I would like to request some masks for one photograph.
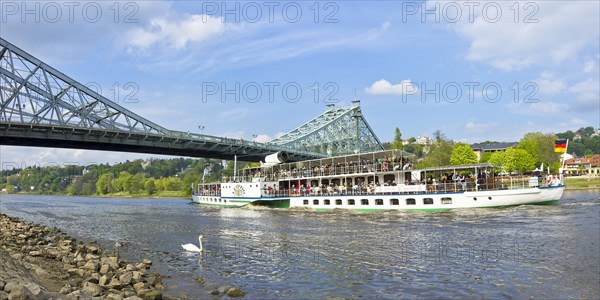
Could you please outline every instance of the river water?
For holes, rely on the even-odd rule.
[[[194,205],[183,199],[144,199],[0,195],[0,212],[41,224],[58,227],[69,234],[87,241],[94,240],[106,248],[114,250],[114,241],[129,241],[125,256],[133,261],[148,258],[154,262],[153,269],[164,275],[165,294],[176,297],[185,295],[190,298],[219,298],[208,294],[210,290],[229,285],[241,288],[248,298],[380,298],[384,299],[413,298],[579,298],[600,299],[600,200],[598,190],[585,191],[567,191],[555,205],[539,206],[521,206],[505,208],[456,210],[434,213],[391,211],[367,213],[339,210],[324,212],[283,209],[224,208]],[[198,243],[198,234],[203,234],[204,253],[200,254],[185,253],[179,244]],[[203,284],[195,279],[202,276]]]

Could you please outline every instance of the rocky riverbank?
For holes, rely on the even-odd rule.
[[[0,300],[9,299],[162,299],[163,286],[159,274],[149,272],[151,261],[146,259],[139,263],[133,264],[122,261],[114,252],[106,250],[92,243],[84,243],[61,232],[60,229],[28,223],[0,213]]]

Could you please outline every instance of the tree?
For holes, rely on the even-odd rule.
[[[517,148],[525,150],[531,155],[534,161],[534,165],[538,166],[544,163],[544,165],[551,165],[555,162],[559,160],[559,154],[554,152],[554,146],[557,136],[553,134],[544,134],[540,132],[532,132],[524,135],[519,144]]]
[[[455,145],[450,158],[450,163],[453,165],[457,165],[472,164],[477,163],[477,157],[475,153],[469,145],[464,143],[459,143]]]
[[[392,145],[392,149],[397,149],[401,150],[403,149],[402,136],[402,135],[398,127],[396,127],[395,130],[394,141],[393,139]]]
[[[151,178],[146,181],[144,186],[145,190],[148,195],[152,195],[156,190],[156,186],[155,181],[153,178]]]
[[[479,163],[480,161],[480,163],[489,162],[490,159],[492,155],[492,152],[488,152],[490,151],[486,152],[483,152],[481,156]]]
[[[416,166],[422,168],[426,167],[430,167],[445,166],[450,165],[450,159],[454,146],[454,142],[445,138],[445,136],[439,129],[434,133],[435,141],[430,147],[428,155]]]
[[[96,183],[96,189],[98,194],[105,195],[114,192],[114,188],[112,184],[113,180],[113,175],[109,173],[106,173],[101,175]]]
[[[524,173],[531,172],[535,167],[534,159],[526,150],[515,148],[510,147],[505,151],[500,151],[494,152],[490,158],[489,162],[493,164],[502,166],[504,171],[509,173],[516,172]]]

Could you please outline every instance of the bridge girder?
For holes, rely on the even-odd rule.
[[[318,158],[322,154],[300,151],[283,146],[169,130],[134,113],[101,95],[5,40],[0,37],[0,145],[34,146],[102,150],[148,153],[229,159],[237,155],[240,160],[249,161],[257,161],[264,160],[265,156],[280,151],[287,153],[290,161]]]
[[[346,107],[331,107],[322,114],[288,133],[272,141],[271,143],[292,148],[297,150],[322,153],[331,156],[343,155],[377,151],[384,148],[362,114],[360,106],[358,101],[353,101],[353,105]]]

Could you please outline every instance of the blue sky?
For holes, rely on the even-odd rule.
[[[397,126],[405,137],[431,135],[437,128],[454,140],[472,143],[488,140],[518,141],[526,131],[560,132],[585,126],[600,127],[600,42],[598,1],[457,2],[417,1],[262,2],[164,1],[127,2],[36,2],[2,1],[0,31],[1,36],[77,80],[100,88],[106,97],[151,120],[170,129],[198,132],[201,125],[205,134],[267,141],[300,125],[321,113],[328,101],[345,106],[355,97],[359,98],[368,122],[382,141],[390,141]],[[1,146],[0,157],[3,164],[26,164],[112,162],[149,157],[145,155],[92,151]]]

